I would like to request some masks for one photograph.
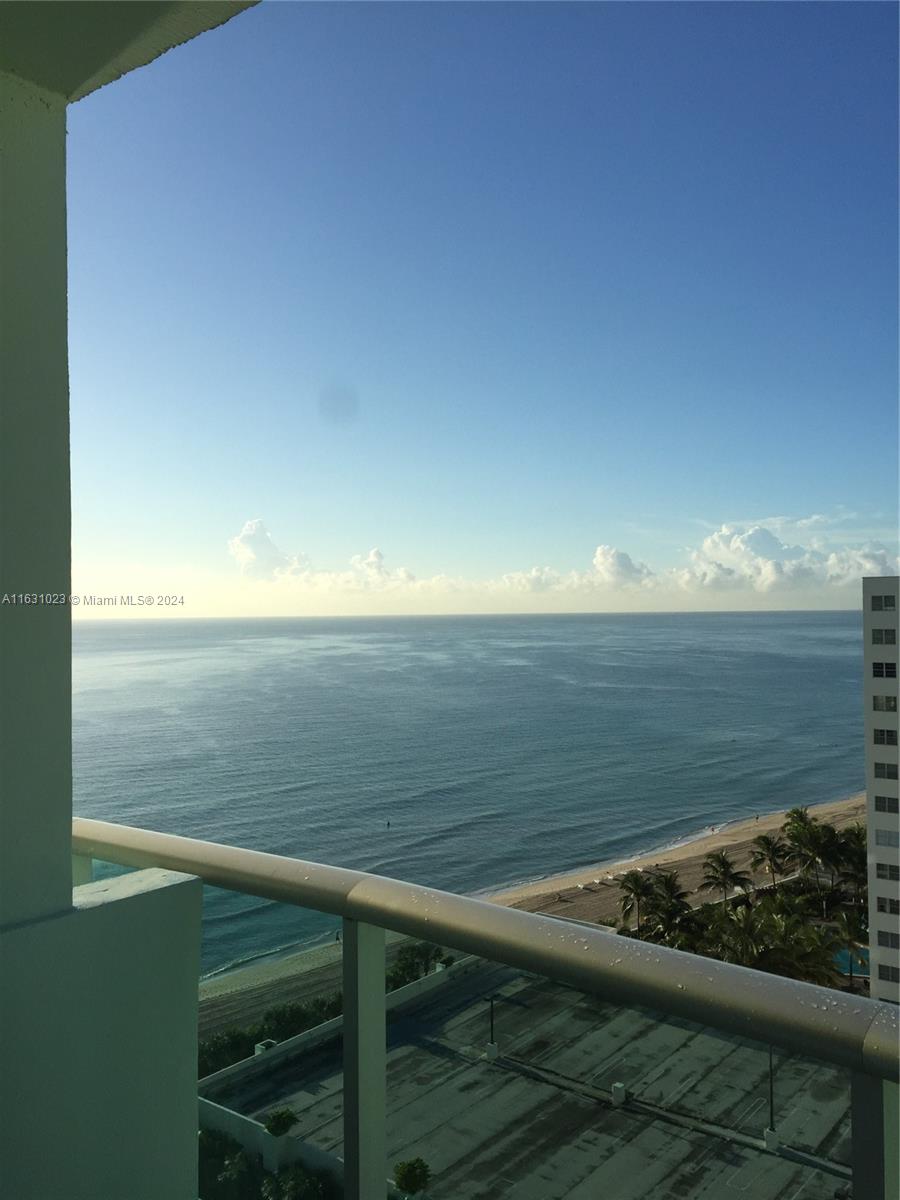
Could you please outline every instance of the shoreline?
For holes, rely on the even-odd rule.
[[[705,827],[682,837],[614,859],[606,859],[587,865],[568,868],[563,871],[489,887],[465,894],[477,899],[498,900],[509,895],[522,893],[544,885],[547,891],[557,890],[557,882],[572,879],[584,880],[587,876],[610,872],[616,874],[635,863],[691,848],[708,838],[723,835],[749,822],[750,818],[739,817],[730,819],[719,825]],[[831,805],[843,804],[865,794],[855,793],[839,800],[822,802],[817,805],[806,805],[811,811]],[[784,816],[786,809],[759,813],[760,819]]]
[[[780,809],[748,818],[739,818],[653,850],[628,857],[604,861],[517,884],[506,884],[466,895],[486,902],[610,925],[619,925],[619,891],[614,878],[627,870],[646,870],[657,866],[678,868],[682,887],[689,892],[693,903],[707,898],[700,890],[703,857],[712,850],[727,849],[741,869],[748,869],[749,846],[755,836],[780,831],[787,809]],[[221,968],[200,980],[201,1027],[223,1027],[226,1017],[231,1026],[252,1019],[267,1007],[298,996],[300,980],[309,972],[332,977],[336,991],[340,984],[342,945],[333,941],[310,946],[266,952],[242,964]],[[808,806],[811,815],[841,828],[865,818],[865,792]],[[404,935],[388,932],[389,943],[404,939]],[[750,873],[759,881],[766,877],[759,871]],[[246,992],[246,1005],[240,1000]]]
[[[625,857],[601,861],[534,879],[483,890],[474,895],[478,898],[517,907],[518,901],[534,895],[547,895],[582,884],[608,879],[627,870],[674,864],[720,849],[729,849],[736,843],[779,830],[789,809],[778,809],[743,818],[736,818],[716,826],[709,826],[687,837]],[[812,817],[835,824],[839,828],[865,818],[865,792],[859,792],[835,800],[806,805]],[[852,805],[853,817],[845,813]]]

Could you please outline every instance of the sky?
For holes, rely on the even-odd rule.
[[[733,610],[859,607],[861,575],[897,573],[897,6],[877,3],[312,4],[268,1],[69,107],[69,295],[73,494],[73,591],[87,595],[181,595],[185,603],[155,611],[181,617],[394,613]],[[78,615],[147,616],[120,607]]]

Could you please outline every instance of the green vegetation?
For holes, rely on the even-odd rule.
[[[704,877],[699,890],[721,890],[723,901],[727,901],[729,892],[739,889],[745,890],[753,884],[751,878],[747,873],[737,869],[725,850],[709,853],[704,860]]]
[[[269,1039],[280,1042],[304,1032],[342,1014],[342,994],[338,992],[305,1003],[295,1002],[274,1007],[266,1011],[258,1022],[250,1027],[229,1029],[202,1040],[198,1048],[198,1077],[203,1078],[234,1063],[253,1056],[255,1044]],[[423,942],[402,946],[386,976],[386,991],[393,991],[426,975],[439,963],[448,966],[454,962],[453,957],[443,953],[442,948]]]
[[[788,844],[779,836],[761,835],[754,839],[750,860],[751,868],[755,870],[763,869],[772,876],[773,885],[777,886],[779,874],[785,874],[787,867]]]
[[[243,1029],[230,1029],[214,1035],[200,1042],[198,1050],[198,1075],[202,1078],[238,1061],[253,1056],[255,1044],[268,1039],[281,1041],[315,1027],[342,1014],[342,996],[340,992],[308,1002],[280,1005],[266,1011],[260,1021],[254,1025]]]
[[[287,1133],[298,1121],[297,1115],[292,1108],[286,1106],[271,1111],[265,1121],[265,1129],[275,1137],[279,1137]]]
[[[452,956],[444,954],[440,947],[427,943],[419,942],[401,948],[392,967],[388,971],[386,977],[386,991],[390,992],[415,981],[430,973],[439,963],[445,966],[451,965],[454,960]]]
[[[261,1200],[334,1200],[343,1195],[343,1191],[329,1175],[321,1172],[313,1172],[299,1164],[294,1164],[279,1172],[276,1177],[269,1175],[264,1179],[261,1190]]]
[[[629,920],[632,913],[636,915],[636,927],[639,936],[641,927],[641,905],[645,904],[645,909],[654,894],[654,881],[647,874],[637,870],[630,870],[621,877],[619,884],[622,893],[621,908],[622,915],[624,920]]]
[[[237,1141],[223,1134],[205,1130],[199,1132],[199,1190],[202,1200],[259,1200],[264,1173],[258,1159],[245,1153]]]
[[[423,1191],[427,1186],[431,1176],[430,1168],[420,1156],[411,1160],[396,1163],[394,1171],[394,1180],[398,1189],[409,1194],[413,1194]]]
[[[293,1164],[274,1175],[264,1169],[259,1157],[243,1150],[237,1141],[223,1134],[201,1130],[199,1136],[199,1193],[202,1200],[339,1200],[342,1190],[333,1178],[325,1172],[312,1171],[299,1164]]]
[[[721,901],[692,908],[675,870],[627,871],[620,880],[622,921],[636,917],[636,928],[619,930],[630,936],[764,971],[827,986],[839,986],[842,979],[834,960],[840,948],[847,951],[851,961],[850,987],[853,961],[862,962],[860,951],[866,940],[866,834],[860,823],[840,831],[810,816],[806,808],[796,808],[788,812],[779,835],[762,835],[754,839],[750,859],[753,869],[764,868],[773,881],[770,887],[756,889],[749,874],[739,869],[725,850],[706,855],[701,890],[721,893]],[[784,878],[789,870],[797,873],[791,878]]]

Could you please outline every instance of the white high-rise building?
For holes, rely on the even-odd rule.
[[[898,623],[900,581],[896,576],[863,579],[864,683],[868,852],[868,873],[871,997],[900,1004],[900,817],[898,813]]]

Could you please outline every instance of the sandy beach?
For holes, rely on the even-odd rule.
[[[760,884],[768,879],[764,873],[750,871],[749,860],[753,838],[780,830],[786,809],[710,830],[685,844],[632,859],[601,863],[478,897],[528,911],[545,913],[618,926],[620,893],[614,877],[627,869],[676,868],[682,885],[697,904],[710,897],[698,890],[703,874],[702,860],[709,852],[726,848],[738,867],[749,872]],[[314,998],[340,989],[341,945],[334,943],[258,962],[200,982],[200,1037],[228,1028],[249,1024],[274,1005]],[[811,815],[839,829],[865,819],[865,793],[808,808]],[[390,960],[404,939],[402,935],[388,933],[388,955]]]
[[[752,870],[749,862],[753,839],[763,834],[772,834],[780,831],[786,809],[737,822],[709,832],[682,845],[628,860],[598,864],[502,891],[488,897],[494,902],[534,912],[541,912],[616,925],[620,922],[619,893],[613,878],[627,869],[677,868],[682,887],[699,903],[711,897],[698,891],[703,875],[703,859],[711,852],[726,849],[739,868],[748,872],[755,882],[764,883],[769,879],[764,872]],[[865,792],[844,799],[809,807],[810,815],[839,829],[865,819]]]

